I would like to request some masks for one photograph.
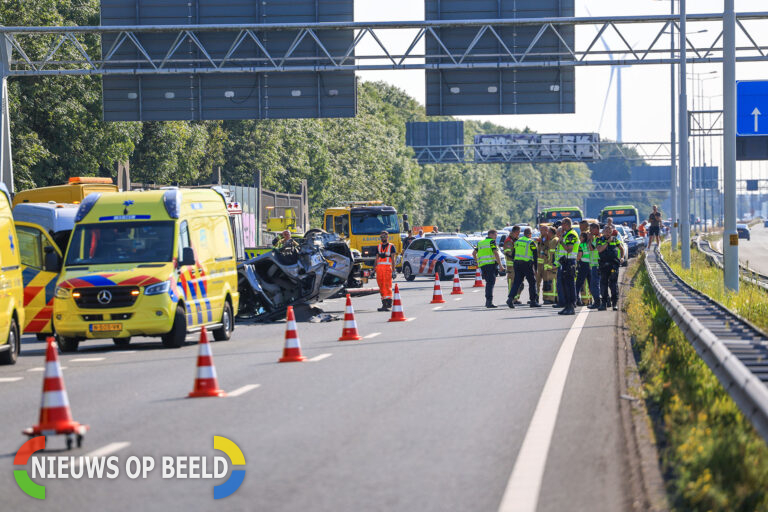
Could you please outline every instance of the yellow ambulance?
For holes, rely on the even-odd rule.
[[[178,347],[184,344],[186,333],[199,331],[203,326],[211,330],[216,341],[230,339],[239,303],[236,261],[227,207],[223,196],[211,188],[199,190],[169,188],[163,190],[101,194],[93,193],[85,197],[79,208],[55,293],[53,322],[60,351],[74,352],[82,340],[112,338],[116,345],[127,345],[132,336],[160,336],[166,347]]]
[[[0,364],[15,364],[20,350],[20,330],[25,321],[24,310],[24,294],[21,264],[18,245],[18,240],[12,216],[10,195],[5,185],[0,184]]]
[[[92,193],[102,193],[118,192],[118,187],[112,183],[112,179],[108,178],[90,177],[70,177],[67,184],[44,187],[21,191],[15,194],[12,205],[15,206],[21,203],[45,203],[49,202],[78,204],[88,195]]]

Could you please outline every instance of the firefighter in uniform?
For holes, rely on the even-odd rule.
[[[514,263],[515,277],[506,303],[510,308],[514,308],[515,301],[514,292],[522,287],[524,278],[527,282],[529,291],[529,301],[530,307],[540,307],[538,300],[534,271],[534,263],[537,258],[537,250],[535,242],[530,238],[531,234],[531,229],[527,227],[524,231],[523,236],[519,237],[515,243],[515,255]]]
[[[486,238],[478,242],[477,246],[473,252],[473,257],[477,262],[484,280],[486,284],[485,289],[486,308],[497,308],[493,303],[493,290],[495,285],[497,273],[504,271],[496,244],[497,231],[493,229],[489,230]]]
[[[591,288],[591,252],[589,251],[588,242],[589,237],[587,228],[580,235],[580,241],[577,253],[577,268],[576,291],[580,296],[577,302],[577,306],[585,306],[587,301],[593,297],[588,293]]]
[[[544,280],[545,272],[545,261],[547,257],[547,253],[546,242],[549,237],[549,231],[547,227],[543,225],[540,225],[540,236],[535,239],[537,250],[537,258],[535,267],[536,285],[537,296],[541,296],[542,290],[542,283]]]
[[[567,315],[575,315],[574,309],[576,301],[575,276],[576,262],[579,240],[579,236],[572,228],[571,219],[565,218],[562,225],[564,234],[560,245],[566,253],[561,257],[559,261],[562,272],[562,282],[563,296],[565,303],[565,308],[558,314]]]
[[[380,290],[382,305],[378,310],[381,311],[389,311],[392,306],[392,282],[395,271],[395,249],[394,245],[388,242],[388,232],[382,231],[380,235],[381,242],[378,246],[378,250],[376,258],[376,279]]]
[[[559,243],[559,239],[557,235],[557,230],[551,226],[543,226],[542,231],[547,230],[548,234],[548,239],[537,248],[544,253],[544,269],[542,291],[543,303],[557,304],[557,293],[555,280],[557,271],[555,264],[555,257],[556,249]]]
[[[512,284],[515,279],[514,261],[515,257],[515,245],[520,235],[520,227],[515,225],[509,235],[504,242],[503,246],[503,250],[506,262],[506,271],[507,285],[508,293],[511,289]],[[520,288],[514,295],[514,299],[516,303],[520,304],[519,297],[522,290],[522,283]]]

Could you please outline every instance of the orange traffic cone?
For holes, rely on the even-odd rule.
[[[444,303],[447,302],[443,299],[442,292],[439,280],[439,276],[436,272],[435,277],[434,288],[432,301],[429,303],[433,304]]]
[[[72,419],[68,398],[57,354],[54,337],[48,336],[47,344],[42,399],[38,425],[25,429],[23,433],[29,436],[47,436],[61,434],[70,436],[77,435],[77,446],[81,446],[82,438],[89,426],[80,424]],[[72,439],[68,436],[67,447],[71,448]]]
[[[218,387],[217,376],[213,360],[212,352],[210,346],[207,335],[207,331],[204,326],[201,331],[199,345],[199,351],[197,361],[197,373],[193,391],[189,393],[188,398],[203,397],[219,397],[226,396],[226,392]]]
[[[300,342],[297,331],[294,313],[292,305],[287,307],[286,322],[285,344],[283,356],[278,362],[301,362],[306,359],[301,352]]]
[[[404,315],[402,304],[399,292],[399,287],[396,283],[394,293],[394,300],[392,312],[389,322],[393,322],[406,321],[407,319]]]
[[[458,268],[455,268],[454,273],[453,288],[451,294],[452,295],[458,295],[463,294],[460,281],[458,272]]]
[[[473,288],[477,288],[484,287],[484,284],[482,278],[480,269],[478,268],[476,271],[475,277],[475,281],[473,287]]]
[[[355,341],[363,339],[358,332],[356,322],[354,316],[354,311],[351,300],[350,294],[346,294],[346,307],[344,319],[344,325],[342,335],[337,341]]]

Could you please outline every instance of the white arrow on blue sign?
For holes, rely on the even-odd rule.
[[[768,135],[768,81],[737,81],[737,136],[764,136]]]

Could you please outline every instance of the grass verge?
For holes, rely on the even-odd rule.
[[[768,448],[762,438],[757,434],[657,300],[644,266],[638,264],[633,285],[626,302],[627,321],[633,340],[643,381],[643,393],[654,418],[654,425],[659,441],[661,461],[672,506],[675,510],[716,511],[768,511]]]
[[[691,249],[691,269],[684,270],[681,265],[680,250],[672,252],[670,244],[662,244],[662,253],[665,260],[676,274],[691,286],[695,288],[764,330],[768,332],[768,294],[762,288],[743,281],[740,284],[740,292],[736,294],[725,289],[722,271],[717,267],[711,264],[705,256],[697,250]]]

